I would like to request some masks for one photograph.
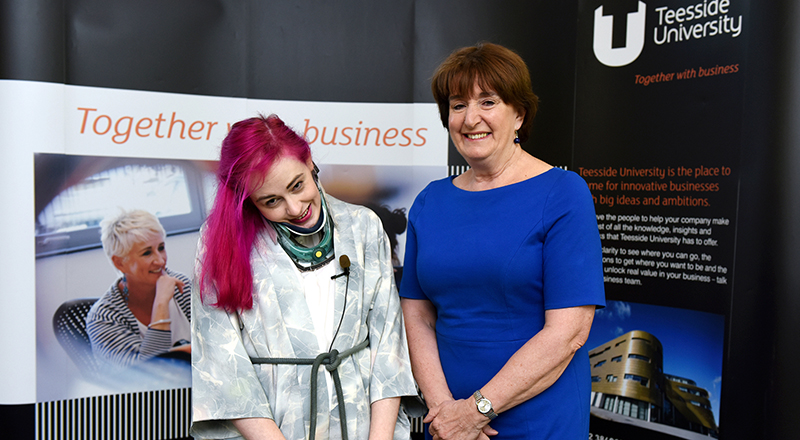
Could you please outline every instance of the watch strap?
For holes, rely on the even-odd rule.
[[[493,410],[492,404],[490,400],[486,398],[481,394],[480,390],[478,390],[472,395],[475,399],[477,408],[479,412],[487,417],[491,420],[497,417],[497,414]],[[488,408],[481,409],[483,405],[481,404],[488,404]]]

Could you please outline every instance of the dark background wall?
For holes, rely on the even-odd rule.
[[[568,165],[571,138],[577,2],[511,1],[494,3],[453,1],[337,2],[310,1],[288,2],[241,2],[181,0],[128,2],[91,0],[57,1],[51,0],[7,1],[0,4],[0,78],[55,82],[77,85],[207,95],[269,99],[356,102],[432,102],[429,80],[435,66],[456,48],[482,41],[496,42],[517,50],[529,63],[535,90],[543,102],[535,123],[537,128],[530,142],[546,160]]]
[[[207,95],[292,100],[359,102],[432,102],[428,81],[434,67],[453,49],[486,39],[516,49],[530,65],[534,89],[543,102],[527,150],[553,164],[571,166],[578,2],[524,1],[493,2],[444,0],[376,2],[155,0],[133,2],[117,0],[0,0],[0,79],[16,79],[90,86]],[[800,364],[793,338],[800,333],[800,283],[799,190],[796,171],[800,165],[798,80],[792,74],[800,63],[800,12],[792,0],[752,1],[747,17],[748,45],[736,239],[735,272],[726,338],[723,378],[725,389],[719,414],[722,439],[794,438],[800,381],[792,368]],[[21,417],[33,423],[32,412],[26,406],[0,406],[0,420]],[[27,435],[27,423],[15,423]]]
[[[762,67],[751,76],[753,105],[745,108],[746,120],[753,120],[749,154],[760,161],[748,167],[758,177],[751,180],[764,183],[759,189],[748,180],[750,193],[746,200],[766,199],[765,206],[746,206],[751,216],[761,215],[763,225],[754,220],[754,227],[764,226],[771,229],[768,234],[756,234],[747,241],[764,240],[758,246],[759,252],[753,254],[765,257],[758,264],[755,259],[742,262],[763,270],[754,270],[761,278],[747,286],[753,302],[764,301],[769,307],[761,320],[751,316],[750,328],[762,328],[759,332],[770,339],[764,358],[771,360],[768,380],[763,384],[768,388],[763,420],[768,427],[765,438],[793,438],[798,432],[797,412],[800,383],[796,367],[800,362],[796,339],[800,332],[798,313],[800,309],[800,194],[798,175],[800,160],[800,88],[796,73],[800,64],[800,6],[797,2],[787,1],[756,10],[758,22],[763,26],[760,40],[752,42],[753,52],[757,53],[756,62]],[[746,331],[743,326],[734,329],[742,334]],[[743,365],[748,361],[740,358]]]

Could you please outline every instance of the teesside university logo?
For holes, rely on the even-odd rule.
[[[738,37],[742,31],[742,16],[731,14],[732,0],[686,0],[692,4],[675,8],[666,6],[658,6],[653,9],[655,25],[652,30],[653,42],[657,46],[674,43],[688,42],[705,38],[726,35],[732,38]],[[629,65],[640,56],[644,47],[646,31],[646,4],[640,0],[634,11],[632,0],[620,1],[607,0],[605,5],[598,6],[594,11],[593,51],[598,61],[609,67],[619,67]]]
[[[644,2],[638,1],[638,10],[627,14],[625,45],[621,47],[613,47],[614,15],[604,15],[603,5],[599,6],[594,12],[593,50],[598,61],[610,67],[619,67],[627,65],[634,61],[641,54],[645,40],[646,6]]]

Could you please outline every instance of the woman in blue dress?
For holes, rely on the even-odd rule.
[[[445,127],[470,168],[462,175],[431,182],[417,197],[410,211],[401,295],[413,371],[428,406],[428,434],[437,440],[493,438],[588,439],[591,383],[586,343],[596,307],[604,307],[601,247],[592,197],[584,181],[575,173],[556,168],[525,152],[519,144],[527,138],[538,103],[525,62],[514,52],[501,46],[486,43],[457,50],[442,63],[433,76],[432,89]]]

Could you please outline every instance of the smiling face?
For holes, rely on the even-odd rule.
[[[147,235],[144,240],[134,243],[127,255],[123,257],[113,256],[112,261],[117,269],[124,273],[129,283],[134,284],[138,284],[155,285],[162,273],[166,265],[167,259],[167,254],[165,248],[164,237],[154,232]]]
[[[256,187],[251,194],[250,199],[265,218],[276,223],[288,223],[303,228],[311,228],[317,223],[321,210],[321,197],[312,175],[313,165],[310,161],[305,163],[291,157],[284,157],[277,160],[272,166],[262,182],[256,182]]]
[[[473,167],[475,162],[510,153],[514,148],[515,131],[521,126],[523,118],[514,107],[503,102],[497,94],[492,91],[482,90],[476,81],[470,96],[450,96],[448,128],[454,144],[459,152]]]

